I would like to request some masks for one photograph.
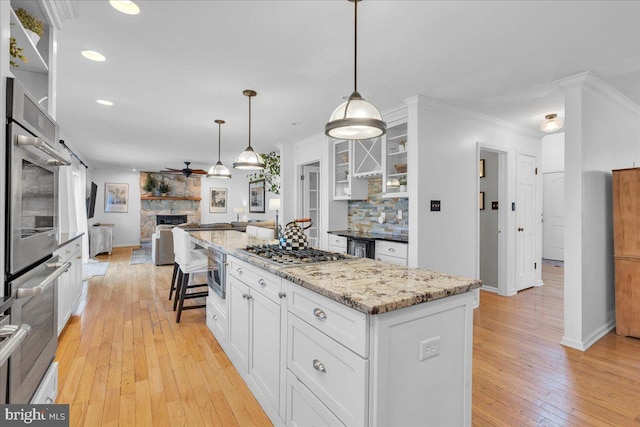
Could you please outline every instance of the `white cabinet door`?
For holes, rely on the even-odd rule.
[[[249,320],[250,300],[245,297],[249,294],[249,287],[228,275],[227,278],[227,297],[229,300],[229,346],[231,350],[240,362],[242,367],[246,370],[248,369],[249,340]]]
[[[251,375],[270,401],[274,408],[279,408],[280,384],[280,346],[281,306],[272,301],[261,294],[251,290],[251,303],[252,311],[251,316],[250,349],[251,353],[249,370]]]

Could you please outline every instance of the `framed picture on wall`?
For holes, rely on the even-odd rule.
[[[485,192],[480,192],[479,195],[479,210],[485,210]]]
[[[209,213],[227,213],[227,188],[210,188],[210,194]]]
[[[265,180],[257,180],[249,182],[249,213],[265,213]]]
[[[484,178],[485,176],[485,159],[480,159],[479,164],[479,176],[480,178]]]
[[[129,193],[128,184],[124,183],[105,183],[105,198],[104,211],[107,213],[128,213],[128,199]]]

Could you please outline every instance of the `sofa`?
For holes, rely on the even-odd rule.
[[[176,225],[157,225],[155,233],[151,237],[152,260],[155,265],[168,265],[174,263],[173,239],[172,230]],[[202,224],[194,222],[177,225],[177,226],[188,231],[225,230],[232,230],[245,232],[248,225],[272,229],[275,230],[275,220],[269,220],[267,221],[256,221],[242,222],[220,223]]]

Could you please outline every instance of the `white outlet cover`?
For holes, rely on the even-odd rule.
[[[439,355],[440,345],[440,335],[435,337],[421,341],[419,347],[419,361],[423,361],[436,356]]]

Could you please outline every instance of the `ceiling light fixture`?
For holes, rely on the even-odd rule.
[[[207,174],[207,177],[216,178],[227,179],[231,179],[231,174],[227,167],[223,165],[220,159],[221,141],[221,124],[224,124],[226,121],[218,119],[214,121],[217,123],[219,128],[218,141],[218,160],[216,164],[210,168]]]
[[[102,105],[108,106],[112,106],[115,104],[112,102],[107,100],[99,99],[96,102]]]
[[[110,0],[109,2],[112,7],[118,11],[125,14],[132,15],[136,15],[140,13],[140,9],[138,5],[131,1],[127,0]]]
[[[237,169],[250,170],[261,170],[265,169],[264,159],[252,149],[251,144],[251,98],[258,94],[252,90],[244,90],[243,94],[249,98],[249,145],[235,160],[233,167]]]
[[[97,62],[102,62],[106,61],[106,57],[100,53],[92,50],[81,50],[81,55],[87,59]]]
[[[362,0],[347,0],[354,3],[354,91],[349,97],[347,101],[338,106],[333,112],[328,123],[325,126],[325,134],[334,138],[339,139],[355,140],[373,138],[386,134],[386,125],[382,120],[381,114],[374,105],[364,100],[357,90],[357,3]]]
[[[546,132],[555,132],[563,127],[563,119],[557,118],[557,114],[549,114],[545,116],[545,120],[542,121],[540,125],[540,130]]]

